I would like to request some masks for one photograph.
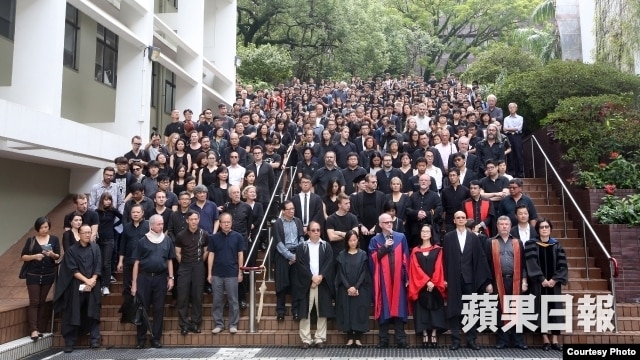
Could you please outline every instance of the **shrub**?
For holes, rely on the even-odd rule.
[[[584,64],[579,62],[555,60],[550,62],[546,66],[522,73],[508,75],[497,94],[500,106],[505,110],[509,102],[516,102],[518,106],[518,113],[524,117],[527,130],[534,130],[540,127],[539,121],[553,111],[561,100],[573,97],[583,97],[607,94],[622,94],[638,92],[640,88],[640,78],[620,72],[609,66],[597,64]]]
[[[635,194],[622,199],[614,196],[609,195],[603,198],[603,202],[594,214],[595,216],[601,224],[625,224],[629,226],[640,226],[640,194]]]

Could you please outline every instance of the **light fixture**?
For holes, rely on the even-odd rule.
[[[236,56],[235,57],[235,65],[236,67],[240,67],[242,63],[242,59],[240,57]]]
[[[160,57],[161,53],[161,49],[158,47],[153,46],[149,46],[145,48],[149,60],[154,62],[158,60]]]

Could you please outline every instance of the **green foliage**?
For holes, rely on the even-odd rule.
[[[238,76],[242,82],[249,83],[254,83],[265,82],[274,85],[291,77],[293,62],[288,51],[267,44],[259,47],[251,44],[247,47],[239,47],[237,53],[242,60],[241,66],[237,70]]]
[[[574,163],[578,170],[591,170],[602,161],[610,158],[609,154],[613,152],[630,152],[638,148],[640,137],[640,115],[637,110],[632,107],[631,96],[603,95],[590,97],[574,97],[561,100],[555,111],[542,121],[543,125],[549,125],[555,139],[559,141],[567,147],[565,159]]]
[[[625,224],[629,226],[640,226],[640,194],[635,194],[625,198],[621,198],[609,195],[603,198],[603,202],[594,214],[595,216],[601,224]]]
[[[607,185],[614,185],[619,189],[636,189],[640,190],[640,164],[626,159],[622,156],[618,155],[615,159],[605,166],[599,165],[594,165],[591,171],[579,171],[577,184],[590,188],[603,188]],[[611,158],[618,154],[614,153]]]
[[[462,80],[468,83],[473,81],[477,81],[482,84],[489,84],[500,83],[507,75],[519,73],[526,71],[532,70],[539,67],[540,63],[531,55],[523,52],[517,48],[511,47],[503,43],[489,47],[478,55],[474,62],[470,66],[461,76]]]
[[[530,131],[539,128],[539,120],[544,118],[555,109],[560,100],[571,97],[594,96],[605,94],[621,94],[637,92],[640,90],[640,78],[622,73],[608,66],[596,64],[585,64],[578,62],[554,60],[543,67],[522,73],[512,74],[507,77],[497,93],[500,106],[506,109],[509,102],[516,102],[518,106],[518,112],[525,118],[525,125]]]
[[[624,72],[632,74],[636,71],[635,57],[640,48],[640,22],[637,20],[640,15],[640,2],[636,0],[595,0],[594,32],[596,40],[595,55],[596,61],[608,64]]]

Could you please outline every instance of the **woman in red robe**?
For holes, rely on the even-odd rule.
[[[424,348],[437,348],[437,332],[441,333],[447,330],[444,308],[444,301],[446,297],[442,258],[442,248],[436,244],[432,244],[432,227],[427,224],[423,224],[420,231],[421,245],[414,248],[411,253],[409,267],[409,277],[408,296],[410,307],[413,312],[416,336],[422,334],[422,343]]]

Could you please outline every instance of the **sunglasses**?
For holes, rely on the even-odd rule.
[[[310,232],[320,232],[320,229],[309,229]]]

